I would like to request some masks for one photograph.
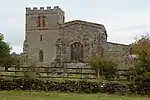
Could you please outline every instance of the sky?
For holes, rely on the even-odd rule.
[[[104,25],[107,31],[108,37],[108,41],[110,42],[114,42],[124,44],[129,44],[133,42],[134,42],[135,38],[136,37],[146,33],[146,32],[150,32],[150,0],[2,0],[0,4],[0,34],[1,32],[4,36],[5,40],[6,41],[10,44],[12,48],[12,52],[14,52],[21,53],[22,51],[24,38],[25,36],[25,7],[45,7],[50,6],[54,7],[55,6],[59,6],[64,12],[65,10],[65,21],[77,20],[81,20],[86,21],[102,24]]]

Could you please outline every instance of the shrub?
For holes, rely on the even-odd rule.
[[[136,86],[136,91],[139,92],[141,93],[139,94],[145,94],[150,93],[150,38],[148,34],[141,36],[141,38],[137,39],[132,45],[132,53],[138,55],[137,61],[136,61],[134,65],[135,67],[133,71],[132,72],[133,79],[132,77],[133,84]]]
[[[141,94],[150,94],[150,61],[149,59],[150,55],[147,53],[143,51],[143,52],[140,53],[138,60],[135,64],[135,67],[132,71],[132,81],[133,83],[136,87],[136,92],[140,93]]]
[[[136,87],[136,91],[140,94],[150,94],[150,72],[146,72],[142,74],[135,77],[134,80],[134,84]]]
[[[4,37],[3,34],[0,33],[0,66],[4,66],[7,62],[6,62],[10,55],[10,52],[11,48],[9,44],[4,41]]]
[[[130,67],[127,72],[126,75],[127,73],[127,79],[128,81],[132,81],[134,79],[135,75],[135,68],[134,67]]]
[[[106,83],[100,82],[102,83],[96,82],[79,81],[70,81],[58,82],[45,80],[29,79],[20,79],[8,80],[0,79],[0,90],[36,90],[53,91],[69,92],[84,93],[115,93],[123,93],[121,94],[127,93],[129,92],[128,85],[124,85],[119,83],[114,83],[110,82]]]
[[[79,81],[69,81],[69,80],[61,82],[59,81],[53,81],[33,79],[25,79],[21,78],[23,79],[18,79],[10,80],[0,79],[0,91],[5,90],[34,90],[51,91],[69,92],[82,93],[108,93],[113,94],[111,93],[128,94],[134,94],[149,95],[150,93],[150,87],[147,87],[150,85],[145,85],[146,83],[138,83],[141,85],[135,86],[136,85],[131,83],[129,84],[125,84],[114,82],[97,82]],[[150,81],[150,78],[146,77],[149,79]],[[145,80],[141,81],[143,82]]]
[[[93,57],[89,62],[89,64],[95,69],[97,76],[98,74],[102,76],[106,79],[106,80],[114,78],[116,75],[117,69],[117,65],[113,60],[102,57]]]

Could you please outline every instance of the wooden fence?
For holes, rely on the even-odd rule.
[[[28,67],[23,67],[9,66],[8,68],[6,67],[1,67],[0,70],[0,77],[11,78],[9,77],[13,78],[17,78],[26,77],[24,76],[29,75],[33,77],[45,79],[56,79],[54,78],[58,79],[58,78],[62,79],[66,78],[67,79],[99,79],[102,77],[98,75],[100,74],[96,74],[95,70],[92,68],[70,68],[66,67],[68,68],[62,67],[38,67],[34,68]],[[128,75],[125,73],[129,70],[125,69],[118,69],[117,73],[119,77],[116,77],[116,80],[121,80],[119,79],[123,80],[122,79],[126,80]]]

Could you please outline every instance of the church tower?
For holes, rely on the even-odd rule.
[[[56,56],[56,43],[57,39],[59,36],[59,25],[64,23],[65,18],[64,15],[64,11],[61,10],[58,6],[54,6],[54,8],[48,7],[45,10],[44,7],[40,7],[40,9],[36,8],[38,7],[33,7],[33,9],[29,8],[26,8],[26,19],[25,34],[25,38],[23,52],[27,55],[28,59],[32,61],[33,62],[40,63],[38,62],[45,63],[51,63],[52,59]]]

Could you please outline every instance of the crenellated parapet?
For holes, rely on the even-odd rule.
[[[26,14],[30,14],[28,15],[32,14],[30,15],[35,14],[43,14],[41,13],[46,14],[55,13],[59,13],[60,15],[64,15],[64,11],[60,10],[62,9],[58,7],[60,6],[54,6],[52,9],[49,5],[47,8],[46,6],[46,10],[44,7],[37,8],[39,7],[31,7],[33,8],[29,7],[26,7]]]

